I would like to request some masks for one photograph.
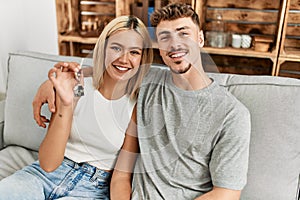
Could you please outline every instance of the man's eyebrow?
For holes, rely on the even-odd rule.
[[[175,29],[176,31],[176,32],[187,29],[191,29],[190,28],[189,26],[183,26]],[[160,32],[159,31],[158,35],[169,34],[170,34],[170,31],[165,30]]]
[[[170,31],[165,31],[167,30],[163,31],[162,31],[157,34],[159,35],[166,34],[170,34]]]
[[[190,28],[189,26],[181,26],[183,27],[179,27],[175,29],[176,32],[187,29],[191,29]],[[161,35],[166,34],[170,34],[170,31],[164,30],[160,32],[159,31],[158,36]]]
[[[176,28],[176,31],[180,31],[185,29],[189,29],[191,28],[187,26],[183,26],[183,27]]]

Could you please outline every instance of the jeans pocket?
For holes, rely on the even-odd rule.
[[[102,199],[106,199],[108,200],[110,195],[110,183],[109,181],[102,178],[97,177],[92,180],[90,180],[94,186],[95,188],[98,192],[99,198]]]
[[[110,178],[105,177],[101,175],[94,175],[90,180],[93,184],[96,187],[100,189],[109,189],[110,182]]]

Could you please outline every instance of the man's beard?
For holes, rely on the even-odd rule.
[[[177,71],[173,69],[170,67],[169,67],[172,72],[176,74],[183,74],[190,70],[190,69],[192,66],[190,62],[189,64],[186,68],[182,69],[180,69]],[[175,64],[179,64],[181,63],[177,63]]]

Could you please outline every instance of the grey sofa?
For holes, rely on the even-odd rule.
[[[248,178],[248,182],[242,193],[241,199],[246,200],[299,200],[300,150],[300,80],[288,78],[265,76],[255,76],[235,75],[215,73],[208,74],[226,88],[250,109],[252,125]],[[8,67],[9,71],[8,76],[8,85],[6,94],[0,96],[3,100],[0,101],[0,176],[1,179],[13,173],[17,170],[37,159],[37,150],[46,130],[37,126],[33,118],[32,109],[32,100],[39,86],[46,78],[48,70],[58,61],[75,61],[80,62],[80,58],[49,55],[31,52],[17,52],[9,54]],[[43,114],[49,116],[49,112],[46,105],[43,108]]]

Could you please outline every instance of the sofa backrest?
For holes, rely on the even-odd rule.
[[[209,74],[225,87],[245,105],[249,110],[251,114],[251,130],[250,154],[249,161],[248,182],[242,193],[241,200],[296,200],[297,193],[299,193],[300,155],[300,80],[296,79],[288,78],[265,76],[249,76],[237,75]]]
[[[32,52],[18,52],[14,53],[10,53],[8,61],[8,78],[5,109],[5,121],[3,135],[4,145],[18,145],[33,150],[38,150],[40,144],[47,130],[39,127],[34,120],[33,117],[32,101],[41,83],[47,80],[48,70],[54,66],[54,64],[60,61],[72,61],[80,63],[81,58],[77,57],[61,56],[44,54]],[[47,106],[45,105],[42,110],[43,114],[49,117],[50,113]]]

